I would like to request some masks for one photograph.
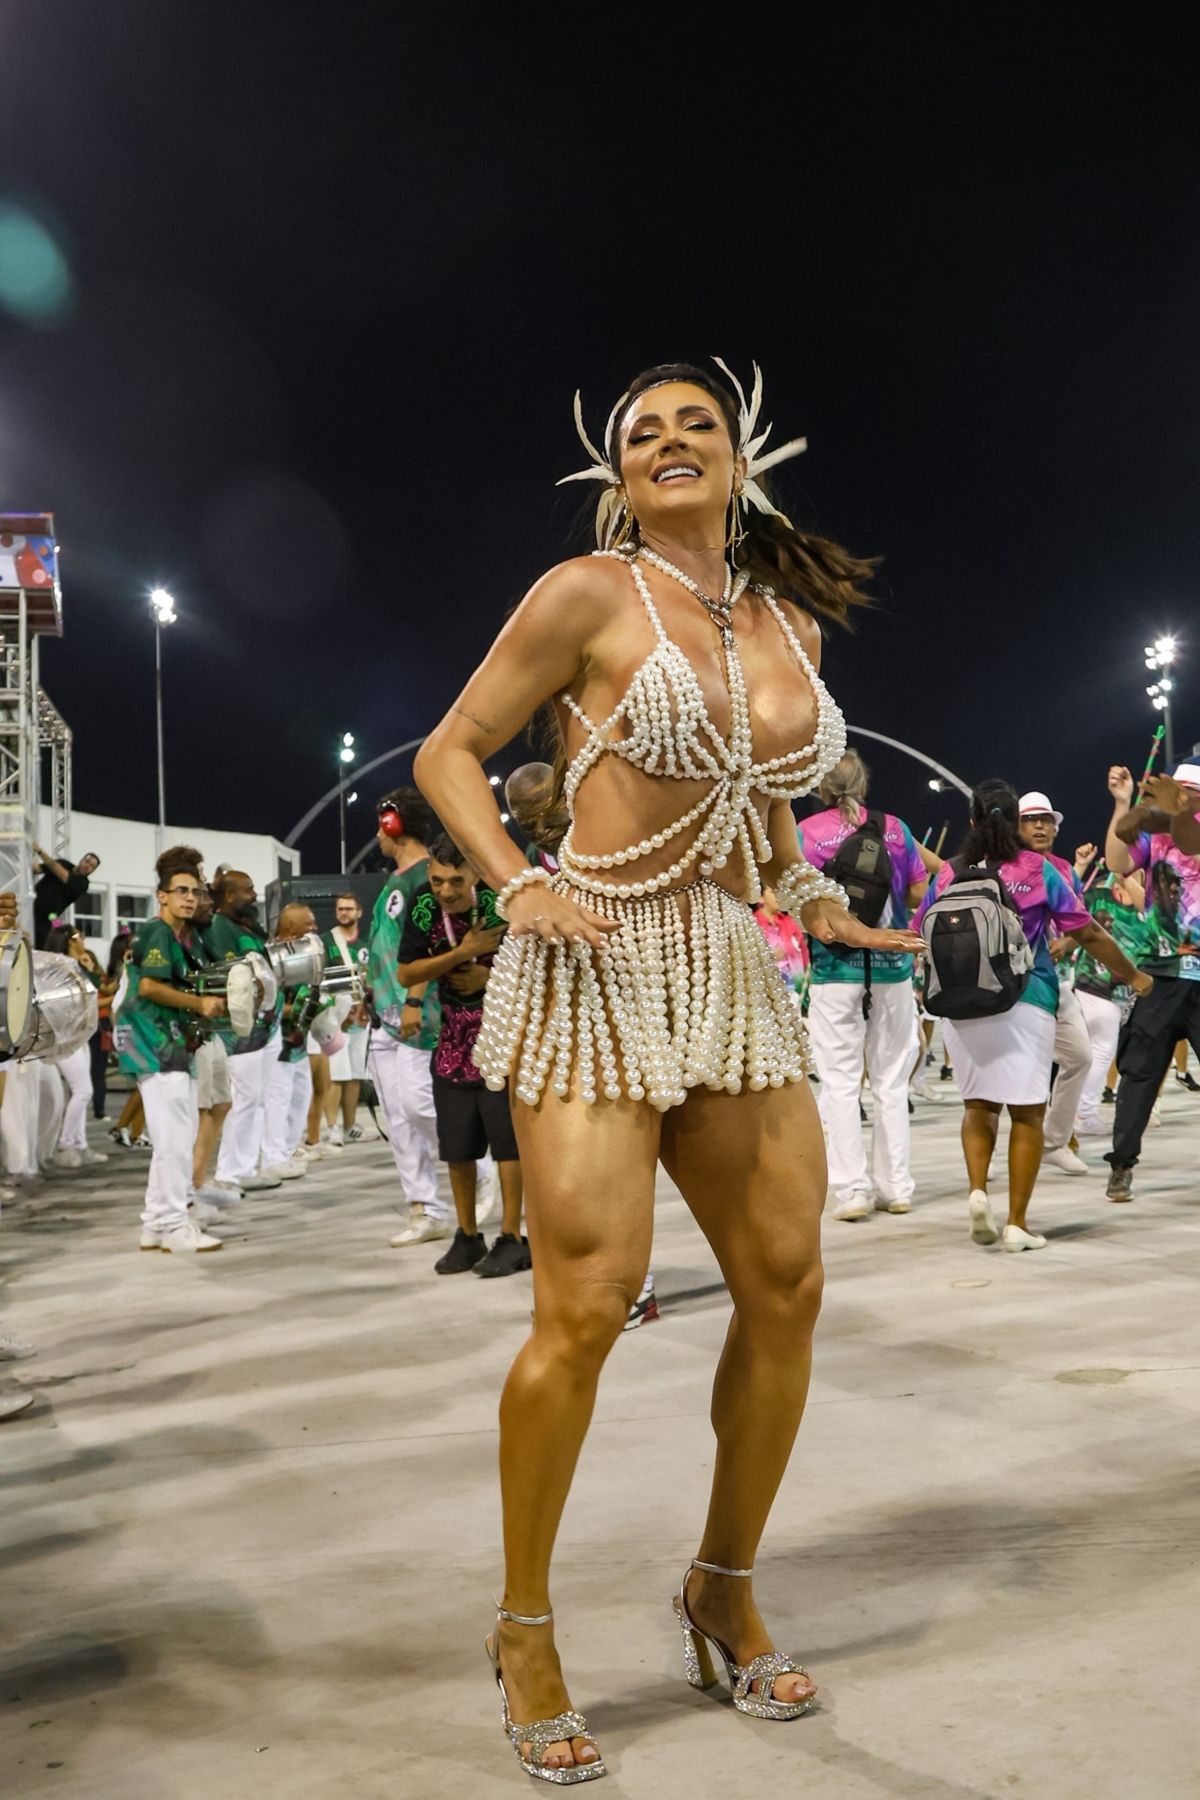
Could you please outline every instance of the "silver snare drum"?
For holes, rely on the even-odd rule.
[[[296,989],[302,987],[314,987],[320,983],[325,967],[324,947],[320,934],[314,932],[292,939],[273,940],[264,946],[264,953],[276,976],[280,989]]]
[[[32,954],[33,989],[32,1004],[26,1028],[16,1048],[16,1059],[24,1061],[52,1058],[61,1060],[86,1043],[96,1030],[98,1021],[98,994],[73,959],[67,956],[35,950]]]
[[[33,975],[31,953],[24,937],[19,930],[0,931],[0,1055],[13,1056],[28,1026],[32,1004]]]

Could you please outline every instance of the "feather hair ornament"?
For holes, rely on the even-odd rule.
[[[763,400],[763,381],[760,367],[754,362],[750,400],[739,380],[721,357],[711,358],[732,384],[739,403],[737,456],[746,460],[742,489],[733,499],[740,536],[740,505],[743,500],[763,514],[779,516],[791,529],[791,523],[768,498],[757,479],[769,469],[806,451],[807,439],[798,437],[763,454],[772,425],[757,429]],[[621,483],[612,463],[612,432],[629,399],[628,392],[622,394],[611,411],[605,428],[602,453],[591,441],[584,426],[581,395],[577,389],[573,407],[576,430],[591,460],[589,466],[560,479],[556,485],[595,479],[605,485],[597,503],[596,538],[600,549],[612,548],[630,521]]]

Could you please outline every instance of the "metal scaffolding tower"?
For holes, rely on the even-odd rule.
[[[41,743],[50,744],[54,809],[54,850],[65,848],[70,808],[71,733],[52,704],[41,695],[38,679],[38,648],[41,635],[62,635],[62,606],[53,515],[38,513],[0,513],[0,891],[16,892],[22,923],[32,929],[32,841],[35,834],[39,793]]]

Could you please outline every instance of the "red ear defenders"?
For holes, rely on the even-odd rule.
[[[406,835],[406,825],[403,817],[394,805],[385,805],[379,809],[378,816],[379,827],[389,838],[398,839]]]

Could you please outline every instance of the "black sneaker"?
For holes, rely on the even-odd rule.
[[[943,1064],[939,1072],[939,1079],[944,1082],[951,1080],[953,1076],[953,1069],[948,1065]]]
[[[1200,1085],[1192,1075],[1190,1070],[1177,1071],[1175,1077],[1177,1084],[1192,1092],[1200,1092]]]
[[[502,1277],[531,1269],[532,1261],[526,1238],[501,1233],[479,1263],[475,1272],[482,1278]]]
[[[1133,1200],[1132,1185],[1133,1168],[1113,1163],[1107,1185],[1106,1194],[1112,1202],[1128,1202]]]
[[[1111,1087],[1105,1086],[1102,1092],[1101,1103],[1107,1105],[1115,1105],[1115,1092]]]
[[[449,1249],[433,1266],[439,1275],[467,1272],[476,1267],[487,1254],[487,1247],[482,1232],[471,1236],[465,1233],[460,1226],[456,1231]]]

